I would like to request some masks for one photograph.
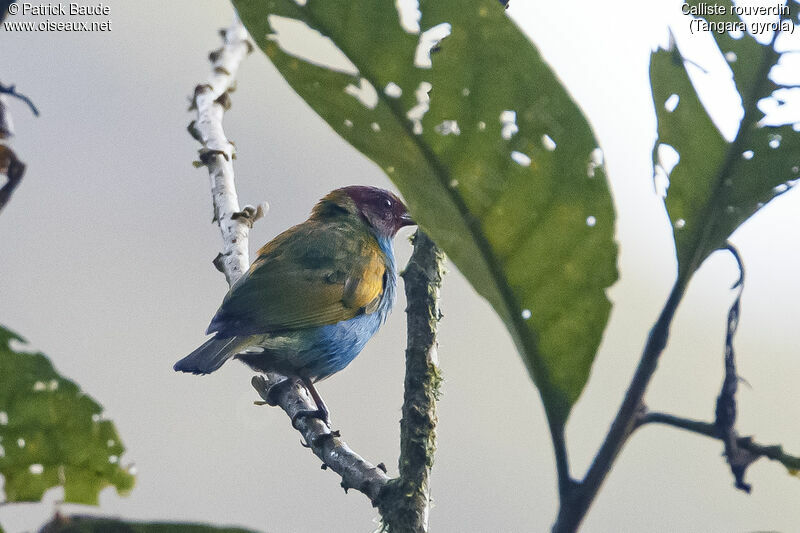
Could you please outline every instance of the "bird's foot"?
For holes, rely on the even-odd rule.
[[[265,393],[261,392],[264,387],[258,385],[262,384],[266,385],[269,382],[262,376],[254,376],[252,382],[262,397],[264,401],[255,401],[254,404],[259,406],[268,405],[273,407],[278,405],[278,399],[279,395],[285,388],[293,383],[291,379],[285,379],[268,386]]]
[[[299,419],[306,418],[316,418],[320,420],[329,427],[331,425],[330,421],[329,414],[326,410],[317,409],[315,410],[302,410],[297,412],[292,418],[292,426],[296,429],[298,429],[296,423]]]

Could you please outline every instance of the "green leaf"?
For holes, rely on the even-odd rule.
[[[41,533],[106,533],[110,532],[119,533],[257,533],[254,531],[241,528],[227,527],[217,527],[204,524],[192,523],[160,522],[153,522],[149,523],[87,516],[72,516],[68,517],[58,516],[42,528]]]
[[[293,0],[233,0],[252,37],[297,92],[346,140],[378,164],[402,192],[414,217],[504,320],[543,398],[550,421],[562,426],[585,384],[610,311],[605,291],[617,278],[614,233],[615,216],[596,140],[585,118],[529,40],[510,22],[498,0],[429,0],[420,2],[422,31],[447,22],[452,30],[431,55],[432,69],[414,65],[420,36],[402,29],[394,0],[356,0],[344,2],[309,0],[302,6]],[[280,40],[303,29],[304,24],[332,40],[349,60],[337,72],[283,51]],[[376,91],[368,107],[351,94],[362,88]]]
[[[735,139],[730,143],[722,137],[701,103],[689,77],[685,60],[677,49],[672,51],[659,50],[652,55],[650,71],[653,96],[658,122],[658,138],[653,152],[654,164],[659,165],[658,147],[662,144],[671,145],[678,153],[681,159],[670,173],[666,204],[675,234],[680,280],[687,280],[709,254],[723,246],[734,230],[771,199],[787,190],[800,175],[800,136],[790,124],[768,125],[761,122],[763,114],[758,107],[759,101],[770,96],[779,86],[767,77],[780,56],[772,44],[762,45],[746,32],[743,37],[734,40],[729,33],[712,33],[719,48],[729,62],[737,89],[741,96],[744,113]],[[721,2],[728,14],[705,17],[714,23],[739,21],[738,16],[731,15],[730,2]],[[677,99],[677,108],[666,104],[669,99],[672,105]]]
[[[133,487],[134,479],[128,469],[120,466],[120,459],[125,450],[112,422],[101,419],[102,407],[71,381],[58,374],[44,354],[20,352],[13,347],[11,342],[24,343],[23,339],[0,325],[0,447],[0,473],[3,477],[5,495],[8,502],[39,501],[46,490],[58,486],[64,486],[64,498],[65,502],[97,505],[98,493],[106,486],[113,485],[119,493],[126,493]]]

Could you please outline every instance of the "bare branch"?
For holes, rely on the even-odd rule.
[[[638,426],[649,424],[663,424],[682,429],[725,442],[725,437],[720,435],[715,423],[700,421],[659,412],[648,412],[639,417]],[[738,447],[753,455],[755,460],[761,457],[780,462],[789,470],[800,470],[800,457],[785,454],[781,445],[762,445],[755,442],[749,437],[736,437],[736,443]]]
[[[31,99],[24,95],[16,91],[16,86],[12,85],[6,86],[0,83],[0,94],[5,94],[16,98],[22,101],[29,107],[31,111],[35,116],[39,116],[39,112],[37,108]]]
[[[414,252],[403,274],[407,299],[408,342],[406,352],[405,391],[401,424],[401,452],[399,460],[399,477],[390,481],[379,507],[384,523],[392,533],[428,531],[428,518],[430,506],[430,476],[435,450],[436,402],[438,398],[441,379],[438,363],[436,334],[438,322],[442,316],[439,306],[439,291],[443,274],[444,255],[424,232],[419,229],[413,238]]]
[[[14,136],[14,127],[10,112],[8,111],[7,98],[4,94],[0,93],[0,139],[7,139]]]
[[[687,286],[687,280],[680,278],[673,288],[669,298],[651,331],[633,378],[613,422],[584,479],[571,485],[566,494],[562,494],[560,510],[552,529],[552,533],[564,533],[576,531],[584,517],[617,457],[636,426],[637,416],[642,412],[644,394],[656,369],[659,358],[666,347],[672,321]]]
[[[10,199],[12,194],[21,181],[24,175],[26,166],[19,160],[11,149],[4,145],[0,145],[0,174],[5,174],[7,178],[5,185],[0,190],[0,210],[1,212]]]
[[[745,274],[742,260],[737,250],[732,244],[728,243],[725,248],[732,254],[736,261],[741,275],[732,288],[737,290],[737,295],[729,311],[727,323],[724,360],[725,364],[725,375],[720,393],[717,399],[715,413],[715,423],[719,437],[725,443],[725,455],[735,479],[735,487],[749,493],[752,487],[744,481],[746,468],[759,457],[747,450],[738,446],[738,434],[735,428],[737,412],[736,395],[739,379],[736,369],[733,339],[738,326],[742,293],[743,291]]]

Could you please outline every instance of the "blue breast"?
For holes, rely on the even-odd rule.
[[[379,245],[386,258],[386,284],[378,306],[375,312],[361,315],[345,321],[316,328],[315,340],[311,346],[296,355],[296,361],[313,381],[324,379],[346,367],[360,352],[385,321],[393,307],[396,295],[397,279],[396,267],[391,239],[385,238],[378,238]]]

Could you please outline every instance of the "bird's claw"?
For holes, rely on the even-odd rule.
[[[302,410],[295,413],[291,420],[292,426],[296,429],[298,429],[296,423],[299,419],[304,418],[316,418],[320,420],[330,428],[330,421],[328,413],[320,409],[315,410]]]

